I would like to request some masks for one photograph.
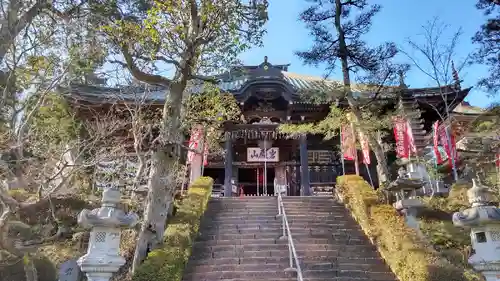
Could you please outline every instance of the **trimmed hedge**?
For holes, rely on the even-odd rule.
[[[404,217],[400,216],[392,206],[381,202],[379,195],[373,188],[360,177],[351,175],[338,177],[336,191],[339,197],[346,205],[367,235],[377,247],[389,266],[401,281],[440,281],[444,280],[465,281],[478,280],[477,275],[464,268],[460,268],[453,265],[419,237],[415,231],[406,225]]]
[[[176,215],[170,220],[165,233],[164,243],[162,248],[150,252],[147,258],[142,265],[138,267],[132,279],[134,281],[180,281],[191,252],[192,246],[198,232],[200,220],[206,209],[213,185],[213,180],[208,177],[201,177],[194,182],[189,188],[186,196],[178,207]]]

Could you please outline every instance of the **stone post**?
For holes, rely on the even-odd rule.
[[[468,200],[472,207],[463,211],[454,213],[452,219],[455,226],[472,230],[470,235],[474,252],[471,256],[468,261],[476,271],[481,272],[487,281],[500,281],[500,209],[494,206],[489,205],[491,198],[491,193],[489,189],[473,180],[473,187],[467,191]]]
[[[89,281],[109,281],[113,274],[118,271],[121,266],[125,264],[125,259],[119,255],[120,237],[122,228],[132,228],[137,224],[139,217],[134,213],[125,214],[122,210],[116,208],[121,198],[121,193],[116,187],[108,187],[103,191],[101,207],[93,210],[84,209],[78,216],[78,223],[86,228],[91,228],[88,250],[86,254],[79,258],[77,262],[81,269],[86,275]]]

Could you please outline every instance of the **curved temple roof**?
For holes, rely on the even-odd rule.
[[[339,97],[343,89],[341,82],[313,76],[304,75],[288,72],[288,65],[273,65],[267,62],[267,56],[263,63],[257,66],[240,66],[232,67],[231,70],[215,77],[218,82],[217,86],[220,90],[233,93],[238,100],[244,100],[247,89],[253,85],[258,85],[263,92],[277,86],[281,86],[280,91],[285,92],[290,96],[292,102],[307,102],[308,98],[320,93]],[[68,94],[75,99],[95,103],[102,103],[107,100],[146,101],[152,103],[160,103],[164,102],[168,89],[161,86],[139,84],[117,88],[101,86],[81,85],[72,84],[69,88],[63,89],[63,93]],[[407,96],[420,97],[425,99],[429,97],[441,97],[442,93],[458,93],[455,87],[451,85],[443,87],[407,89],[405,91]],[[206,82],[198,80],[191,83],[188,90],[192,93],[202,93]],[[386,91],[379,97],[384,98],[395,98],[402,89],[398,87],[386,87]],[[369,98],[370,92],[365,85],[352,85],[353,90],[359,97],[363,91]],[[458,91],[462,99],[467,95],[468,89]]]

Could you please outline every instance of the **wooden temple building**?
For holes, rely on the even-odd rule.
[[[354,174],[354,162],[344,161],[345,171],[342,170],[341,157],[339,152],[340,136],[326,141],[321,135],[301,135],[294,138],[278,131],[279,124],[291,123],[295,124],[320,120],[327,116],[332,104],[342,107],[347,107],[347,102],[341,98],[320,102],[314,100],[313,96],[319,93],[332,93],[342,88],[340,82],[317,77],[295,74],[288,71],[289,65],[273,65],[265,58],[261,65],[236,67],[218,77],[219,81],[218,86],[221,90],[233,94],[241,107],[242,117],[241,122],[232,122],[225,124],[224,138],[221,142],[225,149],[225,155],[221,157],[208,157],[208,164],[204,169],[203,174],[214,178],[216,184],[223,185],[225,196],[233,194],[232,184],[243,185],[245,195],[274,194],[274,184],[287,185],[287,195],[311,195],[316,187],[330,187],[335,185],[336,177],[343,173]],[[468,94],[470,89],[461,89],[458,83],[440,88],[408,88],[403,85],[380,95],[387,109],[401,108],[409,119],[418,153],[423,155],[429,143],[432,124],[439,119],[438,110],[441,116],[446,109],[445,104],[452,108],[460,104]],[[96,106],[104,110],[105,104],[115,102],[116,95],[121,95],[125,99],[137,96],[132,87],[124,88],[111,88],[102,86],[74,85],[63,92],[74,105]],[[371,164],[360,168],[360,174],[368,180],[368,172],[371,176],[373,183],[377,186],[376,160],[372,152]],[[148,92],[148,101],[154,104],[162,105],[166,89],[159,89]],[[389,146],[395,144],[391,133],[384,140]],[[395,160],[394,152],[388,151],[388,161]],[[356,93],[362,98],[371,94],[361,91]]]

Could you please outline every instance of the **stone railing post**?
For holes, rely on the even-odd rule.
[[[89,243],[87,253],[83,256],[79,258],[77,262],[81,269],[86,275],[89,281],[109,281],[113,274],[125,263],[125,259],[119,255],[120,237],[122,228],[130,228],[136,225],[138,221],[138,216],[134,213],[125,214],[123,210],[118,209],[117,206],[121,198],[121,193],[116,187],[111,187],[104,190],[102,196],[101,207],[93,210],[84,209],[78,216],[78,223],[86,228],[91,228]]]
[[[473,187],[467,191],[468,199],[472,207],[461,212],[457,212],[453,214],[453,225],[471,230],[470,235],[474,254],[470,256],[468,261],[476,271],[480,272],[485,277],[486,281],[496,281],[500,280],[500,209],[494,206],[489,205],[491,198],[491,193],[488,188],[477,183],[473,179]]]

